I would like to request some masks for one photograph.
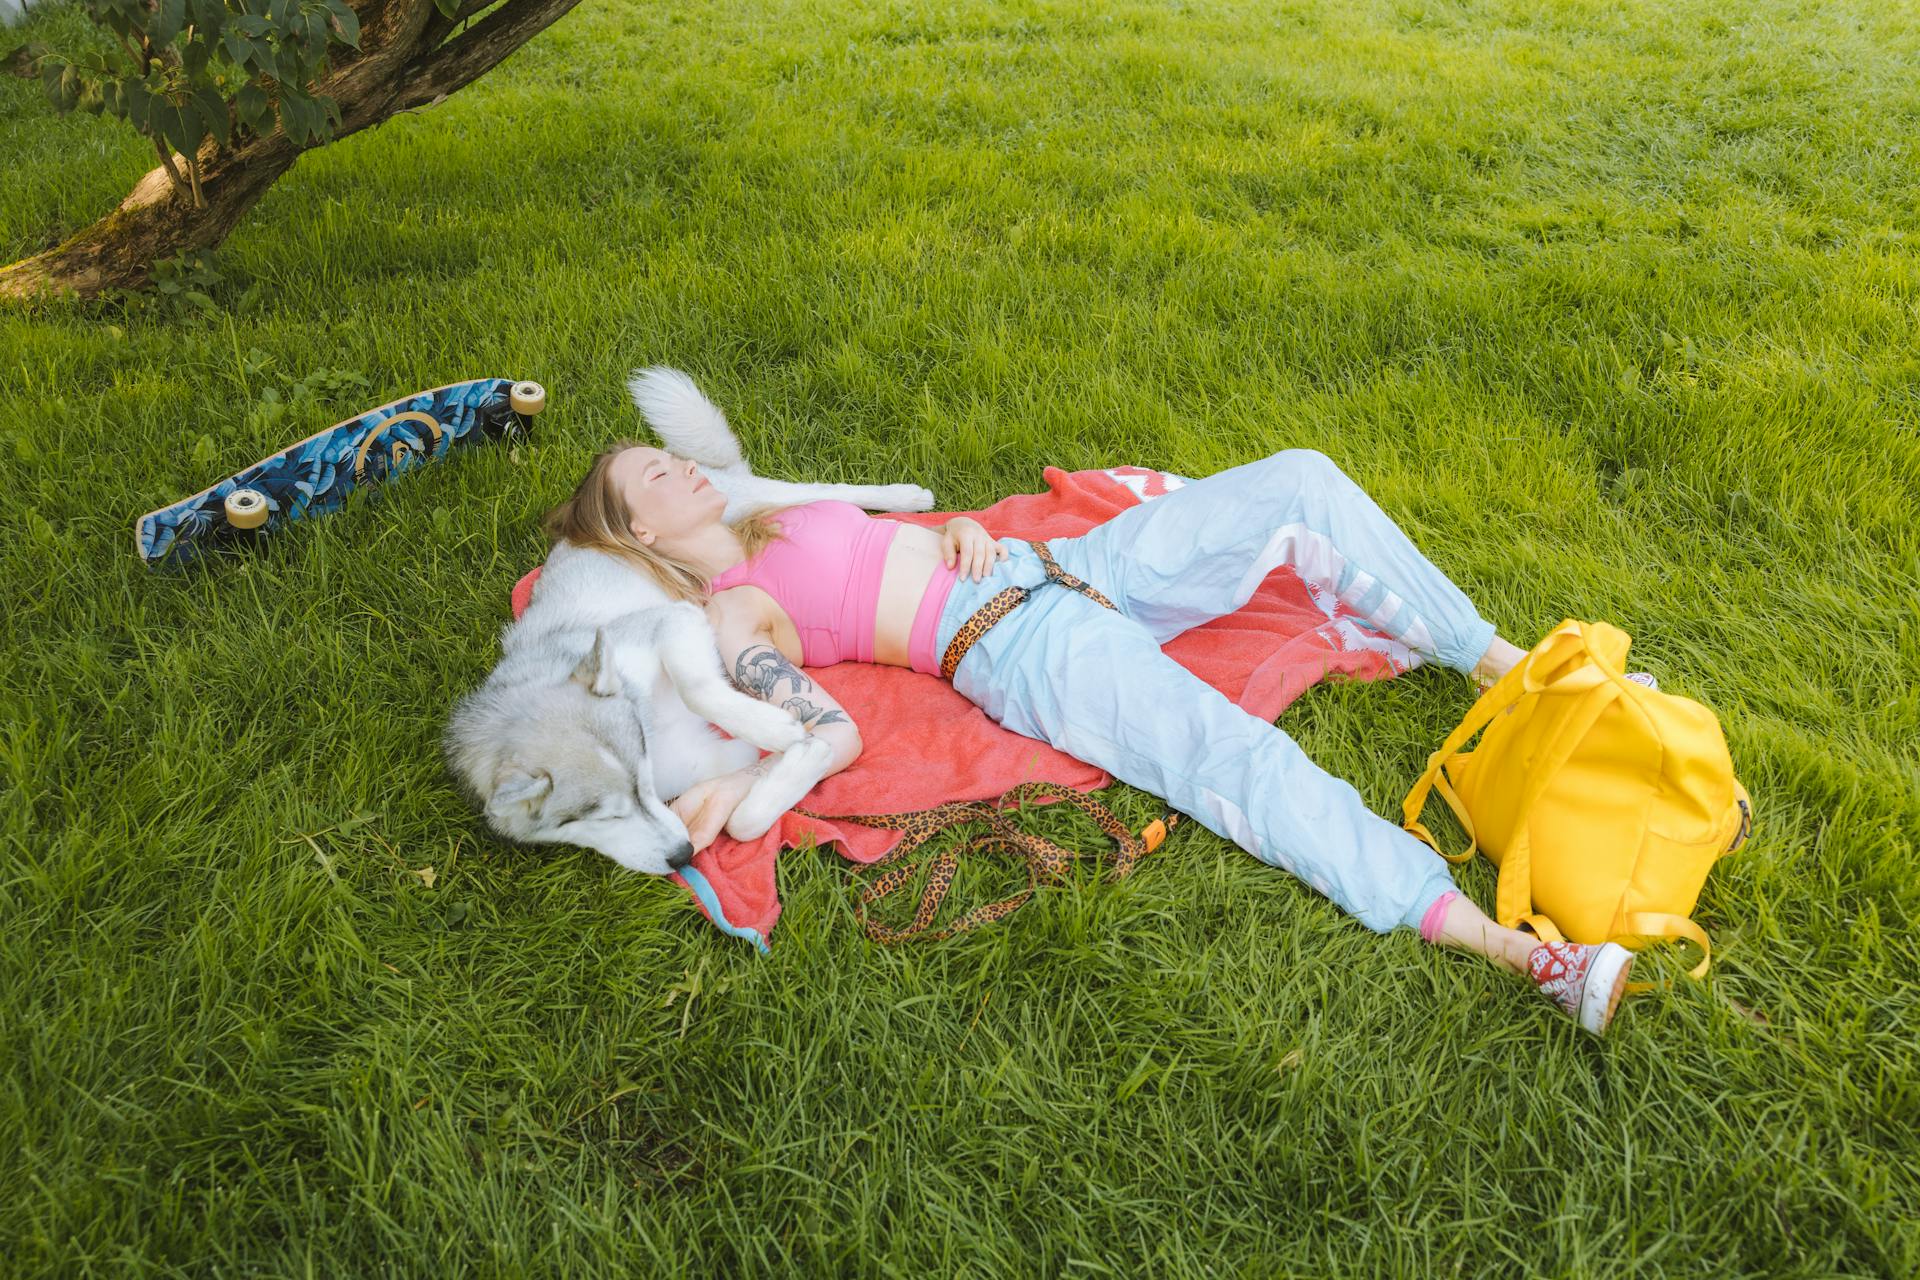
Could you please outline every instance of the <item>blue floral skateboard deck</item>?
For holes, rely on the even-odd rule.
[[[491,378],[450,384],[397,400],[327,428],[193,496],[140,517],[136,526],[137,551],[150,564],[185,561],[212,547],[240,543],[294,521],[316,517],[337,510],[356,487],[375,486],[418,465],[443,459],[454,449],[492,440],[525,436],[546,397],[538,383]]]

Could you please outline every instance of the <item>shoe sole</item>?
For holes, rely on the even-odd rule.
[[[1602,1035],[1607,1030],[1626,988],[1633,961],[1633,954],[1619,944],[1610,942],[1603,945],[1591,964],[1583,986],[1579,1014],[1580,1026],[1596,1035]]]

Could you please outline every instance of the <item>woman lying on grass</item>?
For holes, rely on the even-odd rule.
[[[625,441],[598,456],[572,498],[548,517],[553,536],[616,554],[647,571],[670,595],[705,605],[734,683],[793,711],[836,750],[830,773],[846,767],[861,751],[858,730],[834,698],[799,669],[853,658],[938,673],[1003,727],[1046,742],[1156,796],[1264,861],[1295,874],[1376,932],[1415,927],[1426,941],[1464,947],[1530,978],[1547,997],[1596,1035],[1605,1032],[1626,984],[1632,956],[1621,946],[1549,942],[1497,925],[1454,887],[1448,864],[1420,841],[1368,810],[1353,787],[1316,767],[1283,730],[1248,713],[1164,654],[1160,646],[1189,628],[1239,609],[1278,565],[1335,594],[1374,627],[1430,659],[1484,680],[1497,679],[1524,657],[1329,458],[1292,449],[1191,482],[1074,537],[1036,543],[993,537],[975,520],[958,516],[938,529],[874,518],[848,503],[821,500],[725,524],[725,499],[686,458]],[[709,844],[757,778],[745,769],[690,789],[672,803],[696,849]]]

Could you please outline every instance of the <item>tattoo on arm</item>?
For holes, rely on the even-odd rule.
[[[762,644],[744,649],[737,658],[733,681],[744,691],[767,701],[773,701],[773,694],[780,683],[789,681],[797,693],[812,689],[812,682],[774,647]]]
[[[763,644],[750,647],[739,654],[731,679],[741,690],[769,702],[775,702],[782,684],[788,686],[792,694],[778,703],[810,727],[835,722],[851,722],[843,712],[824,708],[802,695],[813,691],[813,682],[775,647]]]
[[[804,698],[796,696],[786,700],[782,705],[804,723],[814,727],[835,722],[849,722],[847,716],[841,711],[824,709]]]

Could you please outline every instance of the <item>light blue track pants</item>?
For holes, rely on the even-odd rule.
[[[1355,483],[1319,452],[1291,449],[1194,481],[1126,511],[1079,537],[1047,541],[1058,564],[1114,601],[1113,611],[1063,585],[1048,583],[1039,557],[1019,538],[1001,538],[1009,557],[978,583],[964,577],[952,588],[937,625],[936,655],[977,608],[1011,584],[1038,589],[971,646],[954,674],[953,686],[1008,730],[1042,740],[1150,793],[1268,863],[1292,872],[1377,932],[1419,925],[1423,913],[1453,885],[1447,862],[1398,827],[1368,810],[1354,787],[1316,767],[1285,732],[1247,712],[1163,653],[1160,646],[1183,631],[1242,607],[1273,569],[1284,564],[1423,657],[1466,673],[1487,650],[1496,630]]]

